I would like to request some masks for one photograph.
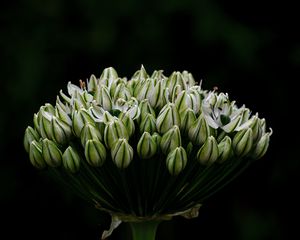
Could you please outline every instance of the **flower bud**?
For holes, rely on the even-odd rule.
[[[181,73],[179,72],[173,72],[167,80],[166,83],[166,87],[170,89],[169,90],[172,97],[173,94],[173,91],[176,85],[180,85],[183,90],[187,89],[186,88],[186,84]]]
[[[30,126],[26,128],[23,142],[24,144],[25,149],[28,153],[29,151],[30,145],[33,140],[34,140],[38,141],[40,137],[37,131],[36,131],[31,127]]]
[[[127,140],[128,139],[123,138],[119,138],[112,147],[111,152],[111,156],[113,161],[117,167],[122,169],[128,167],[133,158],[133,150],[131,146],[129,144]]]
[[[42,151],[42,147],[41,143],[34,140],[30,143],[29,151],[29,155],[31,164],[35,167],[39,169],[42,169],[46,167],[46,163],[44,159],[43,160]]]
[[[157,146],[155,141],[148,132],[144,132],[139,141],[137,145],[137,152],[140,158],[145,159],[146,159],[150,158],[156,154],[157,150]]]
[[[41,107],[39,113],[38,112],[37,118],[39,126],[40,133],[43,139],[44,138],[52,139],[53,134],[51,121],[53,116],[50,112],[45,111],[45,107]]]
[[[148,92],[146,96],[146,97],[149,101],[150,105],[154,108],[155,108],[159,107],[163,105],[163,100],[162,96],[163,94],[163,90],[162,81],[157,82],[154,86],[154,81],[152,81],[152,83],[151,87]]]
[[[46,163],[51,167],[57,167],[61,165],[62,159],[62,154],[60,150],[57,146],[53,141],[47,139],[43,139],[42,144],[42,155]]]
[[[236,133],[236,134],[233,139],[232,143],[235,154],[239,157],[242,157],[248,154],[251,149],[253,144],[252,129],[250,128],[246,129],[244,129]]]
[[[104,141],[106,145],[108,148],[112,148],[116,141],[120,138],[128,140],[129,138],[129,136],[126,128],[121,120],[117,119],[115,119],[115,120],[108,123],[106,125],[104,132]]]
[[[64,151],[62,158],[64,168],[68,171],[72,173],[75,173],[79,171],[80,165],[80,157],[76,150],[70,146]]]
[[[57,104],[55,110],[55,116],[63,121],[70,126],[72,125],[72,121],[70,117],[63,109],[59,104]]]
[[[189,130],[193,124],[196,120],[196,116],[193,110],[189,108],[188,107],[185,111],[180,114],[181,120],[181,124],[180,129],[184,135],[188,135]]]
[[[119,117],[120,120],[122,121],[126,128],[129,136],[130,137],[134,134],[135,130],[135,125],[133,120],[130,116],[128,112],[124,113],[122,112]]]
[[[116,101],[119,98],[121,98],[127,101],[128,100],[131,98],[131,94],[129,89],[126,87],[124,83],[119,83],[121,84],[117,84],[115,91],[113,95],[113,99]]]
[[[152,79],[147,79],[143,85],[142,85],[137,93],[136,98],[139,101],[143,101],[141,100],[147,99],[147,96],[151,89],[154,89],[154,84]]]
[[[179,127],[176,125],[175,125],[162,136],[160,144],[161,149],[164,154],[167,154],[176,148],[180,146],[181,146],[181,137]]]
[[[109,91],[107,87],[103,85],[97,87],[94,97],[97,103],[105,110],[110,111],[112,109],[112,105],[113,105],[111,97],[109,93]]]
[[[106,159],[106,150],[103,144],[98,140],[88,140],[85,145],[85,156],[87,161],[90,165],[94,167],[98,167],[102,166]]]
[[[229,136],[225,136],[222,140],[218,145],[219,154],[218,161],[220,163],[222,163],[228,159],[232,154],[232,150],[231,146],[232,142],[230,137]]]
[[[268,148],[269,144],[270,137],[272,134],[272,130],[271,128],[271,132],[265,133],[258,142],[254,149],[252,156],[254,159],[258,159],[264,156]]]
[[[169,153],[166,159],[166,162],[167,168],[170,174],[176,176],[181,172],[182,172],[185,167],[187,163],[187,156],[186,152],[184,148],[180,146],[181,147],[176,147],[173,151]]]
[[[139,121],[140,122],[148,115],[146,114],[150,114],[155,117],[155,112],[151,106],[148,99],[145,99],[141,101],[139,105],[140,112],[140,116]]]
[[[217,159],[219,155],[218,146],[217,142],[213,136],[209,136],[202,146],[199,150],[197,154],[197,158],[199,162],[203,165],[205,165],[209,166],[214,163]]]
[[[180,126],[180,116],[176,107],[175,104],[171,103],[168,103],[160,112],[156,122],[156,126],[159,132],[163,134],[165,133],[171,128],[175,125]]]
[[[51,123],[52,125],[52,137],[51,139],[55,141],[57,144],[61,145],[65,145],[69,140],[72,134],[72,131],[71,126],[61,120],[53,116]]]
[[[223,119],[228,118],[229,122],[222,127],[222,128],[226,133],[230,133],[234,131],[239,125],[241,121],[241,115],[235,116],[235,117],[231,119],[225,115],[221,115],[222,120]]]
[[[99,130],[94,126],[88,123],[86,123],[81,132],[81,136],[80,137],[83,148],[85,146],[87,141],[90,140],[102,140],[102,137]]]
[[[191,108],[192,104],[191,99],[188,93],[186,93],[188,92],[184,90],[180,92],[175,101],[175,104],[180,114],[186,110],[187,108]]]
[[[89,79],[88,81],[87,79],[87,88],[89,92],[95,92],[96,90],[96,86],[97,88],[98,82],[96,76],[93,74],[92,74]]]
[[[152,138],[156,144],[157,148],[157,152],[160,152],[160,146],[161,138],[162,138],[159,134],[155,132],[152,136]]]
[[[192,74],[187,71],[183,71],[182,74],[182,75],[184,79],[184,80],[188,86],[189,87],[191,87],[195,85],[195,81]]]
[[[202,113],[198,118],[191,126],[188,132],[189,139],[195,144],[198,145],[202,145],[210,135],[210,129]]]
[[[103,84],[107,87],[110,88],[111,85],[113,81],[115,81],[118,77],[118,75],[116,71],[113,67],[108,67],[110,68],[105,68],[102,73],[99,80],[100,80],[101,84]]]
[[[94,125],[95,123],[93,119],[89,113],[88,112],[88,111],[82,108],[82,109],[73,111],[72,120],[73,129],[75,136],[80,137],[81,131],[84,126],[86,123],[90,123],[90,124]]]
[[[140,133],[142,134],[144,132],[149,132],[151,134],[155,132],[156,130],[156,120],[154,116],[152,114],[148,113],[149,114],[144,115],[144,117],[140,124],[139,129],[140,127]]]

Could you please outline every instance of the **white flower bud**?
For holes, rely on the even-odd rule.
[[[176,176],[181,172],[182,172],[185,167],[187,163],[187,156],[186,152],[184,148],[180,146],[180,147],[175,148],[172,152],[169,153],[166,159],[166,162],[167,168],[170,174]]]
[[[166,132],[175,125],[179,126],[180,128],[180,116],[176,107],[175,104],[171,103],[170,103],[166,105],[160,112],[156,122],[156,126],[159,132],[163,134],[164,133]]]
[[[232,143],[235,154],[239,157],[242,157],[248,154],[252,147],[253,143],[252,129],[250,128],[246,129],[244,129],[236,133],[236,134],[233,139]]]
[[[179,127],[175,125],[162,136],[160,144],[161,149],[164,154],[167,154],[173,150],[177,147],[181,146],[181,137]]]
[[[131,146],[129,144],[126,138],[121,138],[116,141],[111,150],[111,156],[113,161],[117,167],[122,169],[128,167],[133,158],[133,150]]]
[[[47,139],[43,139],[42,144],[42,155],[46,163],[51,167],[57,167],[61,165],[62,161],[62,154],[60,150],[57,146],[53,141]]]
[[[157,150],[157,146],[155,141],[152,137],[149,132],[144,132],[139,141],[137,145],[137,152],[140,158],[145,159],[146,159],[150,158],[156,154]]]
[[[42,147],[41,143],[38,142],[34,140],[30,143],[29,152],[29,156],[31,164],[35,167],[39,169],[44,169],[46,167],[46,163],[44,159],[43,160],[42,151]]]
[[[75,173],[79,171],[80,165],[80,157],[78,153],[75,149],[70,146],[64,151],[62,158],[64,168],[68,171],[72,173]]]
[[[199,150],[197,154],[197,158],[199,162],[203,165],[205,165],[209,166],[215,162],[218,158],[219,155],[218,146],[217,142],[213,136],[211,136],[207,138],[207,139]]]
[[[85,145],[85,156],[87,161],[90,165],[94,167],[98,167],[102,166],[106,159],[106,150],[103,144],[98,140],[92,139],[94,140],[88,140]]]

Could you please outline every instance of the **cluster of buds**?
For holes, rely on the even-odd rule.
[[[267,151],[272,130],[267,131],[265,120],[256,114],[252,115],[250,110],[244,106],[238,107],[235,102],[230,100],[227,94],[204,90],[187,71],[173,73],[167,77],[160,71],[154,71],[150,76],[142,66],[130,79],[120,78],[114,68],[105,68],[99,79],[92,75],[86,82],[80,81],[80,87],[69,82],[67,87],[68,95],[61,91],[54,106],[48,103],[41,107],[38,113],[34,114],[33,127],[28,127],[25,132],[24,145],[33,166],[40,169],[54,169],[60,173],[62,177],[73,175],[70,179],[74,179],[75,183],[91,183],[84,177],[90,174],[98,185],[84,189],[106,211],[128,212],[131,205],[128,199],[135,199],[134,191],[123,190],[129,205],[123,203],[112,205],[120,196],[117,190],[109,192],[114,182],[106,179],[126,180],[129,187],[139,185],[135,190],[147,191],[143,201],[152,200],[153,206],[147,210],[137,207],[138,210],[132,210],[136,216],[157,214],[149,209],[155,209],[160,213],[175,213],[176,209],[167,209],[165,202],[155,194],[160,188],[158,181],[165,182],[181,176],[184,182],[177,185],[182,187],[177,192],[169,194],[179,205],[180,210],[185,210],[203,199],[203,195],[199,195],[201,184],[196,182],[189,188],[193,178],[196,180],[198,175],[209,176],[202,173],[208,169],[214,174],[213,170],[226,169],[231,172],[230,166],[261,158]],[[95,194],[100,185],[105,194]],[[165,189],[161,187],[161,194],[167,190],[171,191],[172,187]],[[144,174],[136,172],[150,170]],[[144,194],[136,193],[139,197]]]

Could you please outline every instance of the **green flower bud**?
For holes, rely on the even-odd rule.
[[[111,156],[113,161],[117,167],[122,169],[128,167],[133,158],[133,150],[131,146],[129,144],[126,138],[121,138],[116,141],[111,150]]]
[[[140,70],[136,71],[132,77],[132,79],[143,80],[149,77],[149,76],[146,71],[143,65],[142,64]]]
[[[233,132],[239,125],[241,121],[242,116],[240,115],[238,116],[237,116],[229,121],[229,123],[228,123],[221,128],[227,133]],[[225,115],[222,117],[226,117]]]
[[[102,73],[100,77],[100,81],[102,85],[103,84],[109,88],[110,88],[111,85],[113,81],[115,81],[118,77],[118,75],[116,71],[113,67],[108,67],[110,68],[105,68]]]
[[[219,155],[218,162],[221,163],[222,163],[228,159],[232,154],[232,150],[231,146],[232,142],[230,137],[229,136],[225,136],[222,140],[218,145]]]
[[[182,172],[185,167],[187,163],[187,156],[186,152],[184,148],[180,146],[181,147],[176,147],[173,151],[169,153],[166,159],[166,162],[167,168],[170,174],[176,176],[181,172]]]
[[[156,144],[157,148],[157,152],[159,153],[160,152],[160,148],[161,138],[162,138],[159,134],[155,132],[152,136],[152,138]]]
[[[175,104],[180,114],[186,110],[187,108],[191,108],[192,104],[191,99],[188,93],[186,93],[188,92],[184,90],[180,92],[175,101]]]
[[[79,171],[80,165],[80,157],[76,150],[70,146],[64,151],[62,158],[63,165],[66,170],[72,173],[75,173]]]
[[[108,88],[105,86],[102,85],[97,87],[94,97],[97,103],[105,110],[110,111],[112,108],[113,103],[112,102],[111,96],[110,96]]]
[[[47,139],[43,139],[42,144],[42,155],[46,163],[51,167],[57,167],[61,165],[62,159],[62,154],[60,150],[57,146],[53,141]]]
[[[88,112],[88,111],[82,108],[83,109],[77,110],[75,110],[72,115],[72,121],[73,129],[75,136],[80,137],[81,131],[84,126],[86,123],[90,123],[90,124],[94,125],[95,123],[93,119],[89,113]]]
[[[63,121],[70,126],[72,125],[72,121],[70,117],[63,109],[58,103],[56,106],[55,112],[55,116]]]
[[[34,140],[38,141],[40,137],[37,131],[36,131],[31,127],[30,126],[26,128],[23,142],[24,144],[25,149],[28,153],[29,151],[30,145],[33,140]]]
[[[193,148],[193,145],[190,141],[187,145],[186,150],[187,155],[189,156],[192,152]]]
[[[188,133],[189,138],[194,144],[198,145],[202,145],[207,139],[211,134],[210,131],[210,129],[202,113],[198,118],[191,126]]]
[[[180,114],[181,122],[181,124],[180,128],[183,134],[188,135],[189,130],[192,126],[196,120],[197,119],[195,114],[193,110],[189,108],[188,107],[185,111]]]
[[[88,123],[86,123],[81,132],[81,136],[80,137],[82,146],[84,147],[85,146],[87,141],[90,140],[102,140],[102,137],[99,130],[94,126]]]
[[[175,125],[180,126],[180,116],[176,107],[175,104],[171,103],[168,103],[160,112],[156,122],[156,126],[159,132],[163,134],[165,133],[171,128]]]
[[[150,95],[147,93],[150,93],[150,90],[154,88],[154,85],[152,79],[147,79],[143,85],[142,85],[137,93],[136,98],[139,101],[143,101],[141,100],[147,99],[147,95]]]
[[[176,148],[180,146],[181,146],[181,137],[179,127],[176,125],[175,125],[162,136],[160,144],[161,149],[164,154],[167,154],[172,151]]]
[[[139,121],[140,122],[149,114],[150,114],[155,117],[155,112],[151,106],[148,99],[145,99],[141,101],[139,105],[140,112],[140,116]]]
[[[90,165],[94,167],[98,167],[102,166],[106,159],[106,150],[103,144],[98,140],[88,140],[85,145],[85,156],[87,161]]]
[[[53,116],[51,123],[52,125],[52,137],[51,139],[55,141],[57,144],[61,145],[65,145],[69,140],[72,135],[72,131],[71,126],[61,120]]]
[[[146,159],[150,158],[156,154],[157,150],[157,146],[155,141],[152,137],[149,132],[144,132],[139,141],[137,145],[137,152],[140,158],[145,159]]]
[[[40,132],[41,132],[39,128],[39,115],[41,114],[37,113],[39,114],[34,113],[33,120],[34,128],[37,132],[40,136],[41,135]]]
[[[232,143],[235,154],[239,157],[242,157],[248,154],[250,151],[252,147],[253,143],[252,129],[250,128],[246,129],[244,129],[236,133],[236,134],[233,139]]]
[[[90,77],[90,78],[87,82],[87,88],[89,92],[95,92],[98,84],[98,81],[95,75],[93,73]]]
[[[150,105],[154,108],[158,108],[162,106],[164,104],[162,96],[163,96],[163,90],[162,81],[157,82],[154,86],[154,81],[152,81],[151,87],[146,96],[146,97],[149,101]]]
[[[174,89],[176,85],[180,85],[182,90],[185,90],[186,88],[186,84],[181,73],[179,72],[173,72],[167,80],[166,83],[166,87],[169,88],[170,94],[172,97]]]
[[[195,85],[195,81],[193,75],[187,71],[183,71],[182,74],[182,75],[184,79],[184,80],[189,87],[191,87]]]
[[[29,156],[31,164],[35,167],[39,169],[44,169],[46,167],[46,163],[44,159],[43,160],[42,151],[42,147],[41,143],[34,140],[30,143],[29,152]]]
[[[119,83],[121,84],[117,84],[115,91],[113,95],[113,99],[116,100],[119,98],[121,98],[127,101],[128,100],[131,98],[131,94],[129,89],[126,87],[124,83]]]
[[[202,146],[199,150],[197,154],[197,158],[199,162],[203,165],[205,165],[209,166],[215,162],[218,158],[219,154],[218,146],[217,142],[213,136],[209,136]]]
[[[41,133],[42,138],[45,138],[52,139],[53,134],[51,121],[53,116],[52,113],[45,111],[45,107],[41,107],[39,112],[37,118],[39,125],[40,135]]]
[[[115,120],[108,123],[106,125],[104,132],[104,140],[105,144],[108,148],[112,148],[116,141],[120,138],[128,140],[129,138],[129,136],[126,128],[121,120],[117,119],[115,119]]]
[[[268,148],[269,144],[270,137],[272,134],[272,130],[271,128],[271,132],[265,133],[258,142],[254,149],[252,156],[254,159],[258,159],[264,156]]]
[[[144,117],[140,124],[139,129],[140,127],[140,133],[142,134],[144,132],[149,132],[151,134],[155,132],[156,130],[156,120],[154,116],[152,114],[148,113],[149,114],[144,115]]]
[[[130,138],[134,133],[135,131],[135,125],[133,120],[130,116],[128,112],[124,113],[122,112],[119,117],[120,120],[122,121],[126,128],[129,135]]]

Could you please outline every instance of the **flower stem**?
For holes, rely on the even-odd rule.
[[[129,223],[131,227],[132,231],[132,239],[135,240],[155,240],[156,231],[159,223],[161,223],[158,221],[147,221],[143,222],[131,222]]]

